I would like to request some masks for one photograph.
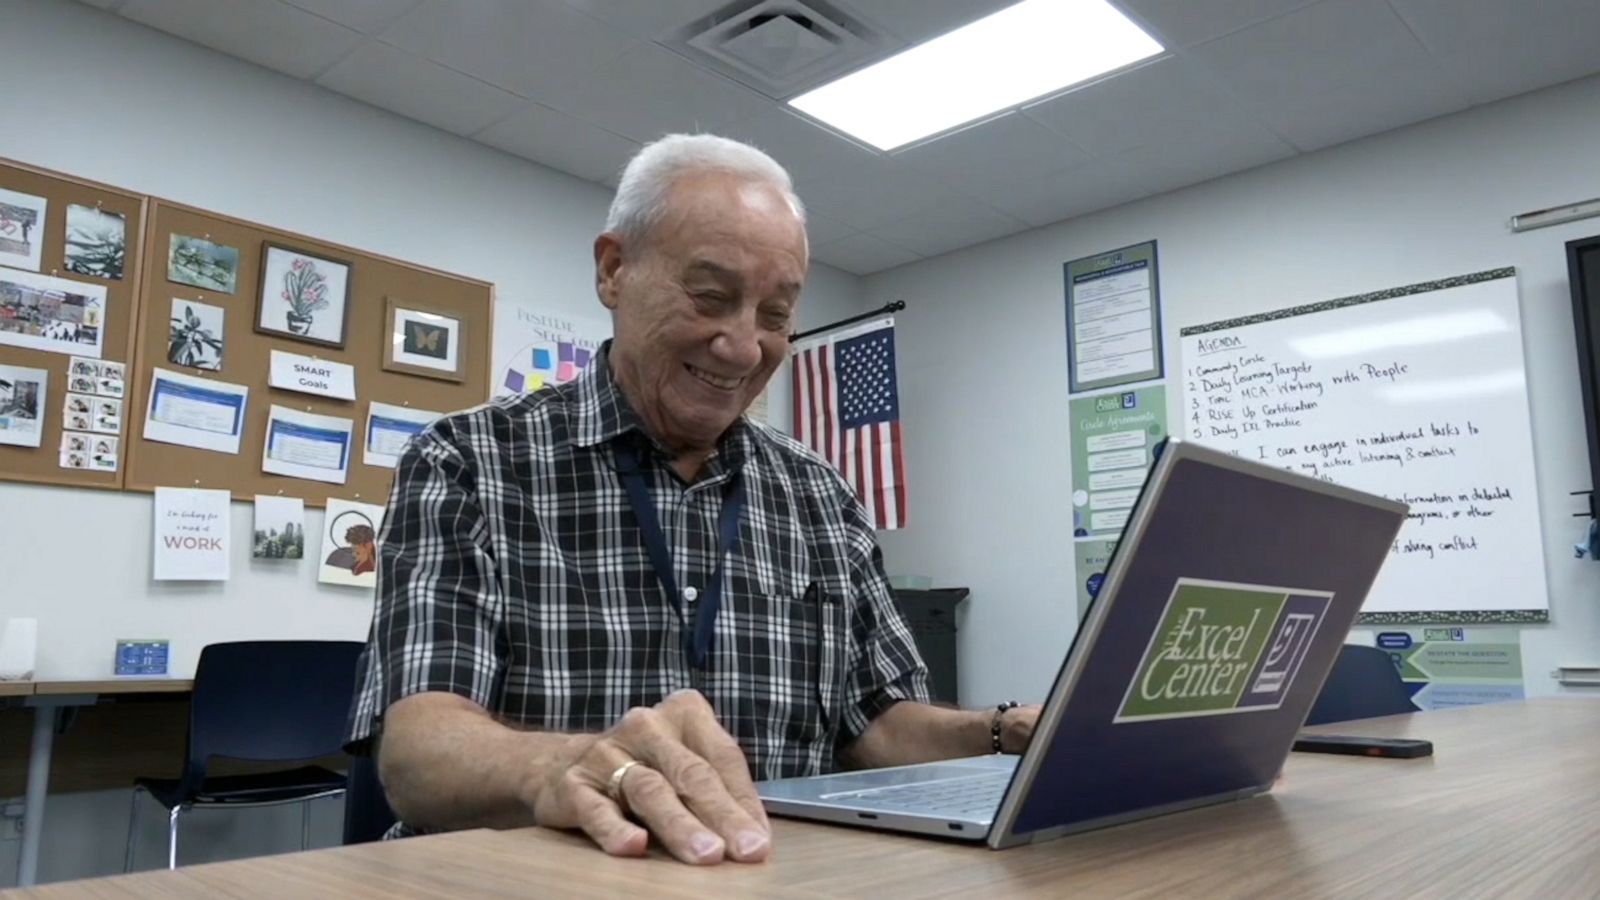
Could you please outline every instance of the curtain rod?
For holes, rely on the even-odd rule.
[[[789,338],[791,342],[813,336],[871,318],[904,310],[907,304],[903,301],[897,300],[887,303],[881,308],[854,316],[799,333],[791,334]]]

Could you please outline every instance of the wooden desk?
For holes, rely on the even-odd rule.
[[[28,681],[0,681],[0,697],[30,696],[34,693],[35,687],[34,682]]]
[[[1403,761],[1292,753],[1281,785],[1266,797],[1177,814],[1007,851],[790,821],[776,821],[775,858],[765,865],[691,868],[657,854],[646,860],[608,859],[579,836],[541,830],[475,831],[52,885],[18,892],[18,898],[279,896],[406,897],[627,895],[652,898],[869,896],[874,897],[1297,897],[1594,897],[1600,885],[1600,702],[1578,699],[1514,703],[1326,726],[1315,731],[1432,739],[1435,757]]]
[[[158,693],[179,693],[191,691],[194,682],[190,679],[164,678],[119,678],[91,681],[57,681],[35,682],[36,695],[88,695]]]

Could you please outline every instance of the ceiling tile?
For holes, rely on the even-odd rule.
[[[808,244],[813,247],[834,242],[858,233],[858,231],[831,217],[806,209]]]
[[[1146,174],[1149,193],[1160,193],[1242,171],[1293,156],[1296,149],[1263,126],[1252,125],[1230,129],[1194,129],[1184,141],[1147,146],[1116,156],[1117,161]]]
[[[729,0],[564,0],[572,7],[600,21],[640,39],[651,40],[676,31],[729,5]]]
[[[1264,109],[1260,116],[1267,125],[1303,151],[1312,151],[1464,109],[1471,104],[1468,95],[1426,57],[1419,57],[1392,67],[1367,73],[1359,80],[1274,108]]]
[[[585,77],[545,91],[539,101],[613,132],[646,142],[666,133],[712,131],[735,120],[752,116],[770,108],[770,102],[749,90],[694,65],[667,50],[642,43],[618,59]]]
[[[1019,0],[846,0],[838,5],[847,7],[866,21],[911,44],[920,43],[942,35],[1015,3]]]
[[[1090,156],[1059,134],[1018,113],[1010,113],[892,154],[894,159],[943,178],[950,185],[964,191],[973,192],[1022,177],[1043,175],[1086,161]]]
[[[363,39],[359,33],[277,0],[130,0],[118,10],[122,16],[228,54],[301,78],[311,78],[349,53]]]
[[[1134,159],[1109,158],[1095,160],[1048,176],[1020,180],[1010,185],[991,189],[983,196],[995,207],[1034,226],[1046,225],[1144,197],[1163,189],[1150,169]]]
[[[1600,4],[1590,0],[1426,0],[1393,0],[1394,7],[1427,49],[1470,94],[1474,102],[1484,103],[1588,75],[1600,70],[1600,57],[1595,38],[1600,32]]]
[[[1049,224],[1259,166],[1294,155],[1293,148],[1259,125],[1238,129],[1195,129],[1184,141],[1155,144],[1093,160],[1082,165],[1036,179],[1023,179],[980,194],[989,204],[1032,225]]]
[[[1360,79],[1367,73],[1389,69],[1426,52],[1385,0],[1324,0],[1306,8],[1198,46],[1188,52],[1220,78],[1224,85],[1245,101],[1267,107],[1287,105]]]
[[[621,169],[639,148],[637,143],[561,113],[536,104],[529,104],[524,110],[474,136],[478,141],[591,181],[613,184]]]
[[[888,159],[869,157],[858,164],[840,167],[828,175],[796,179],[796,190],[807,206],[859,230],[865,231],[918,213],[944,202],[952,202],[961,198],[957,192],[941,184],[939,179]]]
[[[1185,141],[1196,129],[1225,130],[1258,126],[1250,111],[1199,65],[1180,57],[1171,56],[1024,108],[1022,114],[1053,129],[1092,155],[1102,156],[1145,146]]]
[[[381,34],[383,41],[521,95],[539,100],[556,87],[581,78],[638,45],[633,39],[554,0],[475,0],[466,8],[453,0],[425,0],[424,4]]]
[[[285,0],[292,5],[368,35],[377,34],[417,6],[422,0]]]
[[[975,200],[963,200],[958,202],[945,202],[916,215],[873,229],[872,234],[923,256],[928,257],[1002,237],[1032,227],[1022,221]]]
[[[785,167],[796,180],[827,177],[831,173],[861,166],[881,157],[876,151],[865,148],[782,107],[774,107],[763,113],[721,127],[717,131],[725,136],[746,142],[763,150]]]
[[[470,135],[506,117],[529,102],[521,98],[437,64],[378,42],[368,42],[316,80],[318,84],[368,103],[460,135]]]
[[[1112,0],[1113,4],[1122,8],[1143,25],[1170,50],[1203,42],[1304,7],[1315,0]]]
[[[812,259],[839,268],[856,275],[865,275],[921,259],[918,255],[908,250],[869,234],[857,234],[839,241],[813,248]]]

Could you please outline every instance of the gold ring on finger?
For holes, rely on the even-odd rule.
[[[640,760],[630,760],[615,769],[608,780],[607,793],[611,800],[616,803],[625,815],[629,814],[628,804],[623,791],[623,782],[631,768],[642,764]]]

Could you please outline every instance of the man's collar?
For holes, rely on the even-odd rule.
[[[634,430],[647,434],[641,419],[629,404],[617,385],[609,364],[609,352],[613,343],[608,339],[602,345],[589,366],[574,383],[577,391],[577,408],[575,444],[586,448],[607,442],[622,434]]]
[[[577,411],[574,443],[586,448],[609,442],[626,433],[636,432],[648,440],[657,455],[670,459],[673,455],[648,432],[641,417],[631,406],[618,385],[610,366],[609,353],[613,342],[607,339],[595,355],[591,364],[573,383],[577,392]],[[708,462],[707,475],[739,469],[753,453],[757,431],[741,415],[721,438],[716,452]]]

